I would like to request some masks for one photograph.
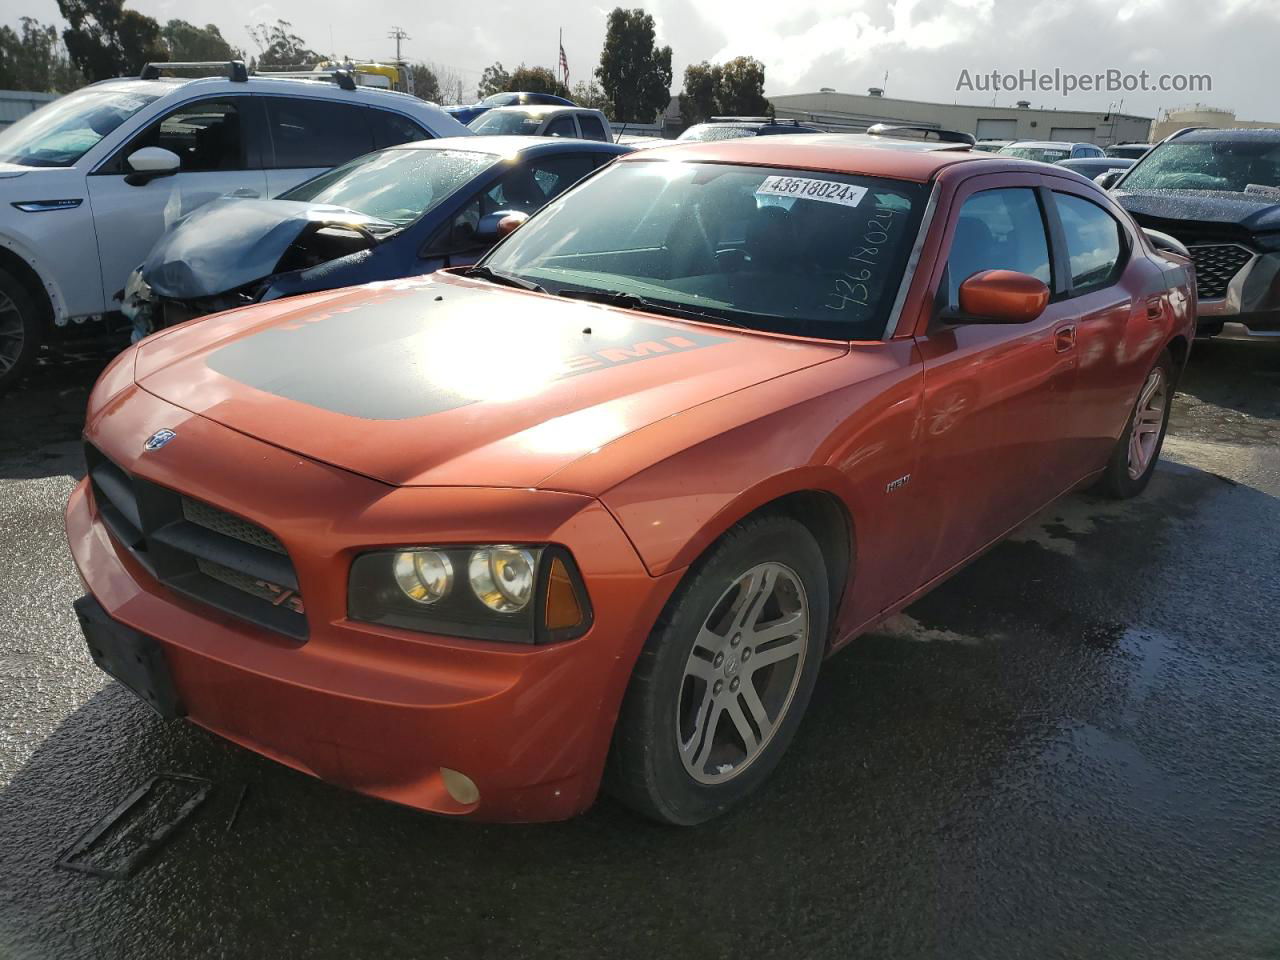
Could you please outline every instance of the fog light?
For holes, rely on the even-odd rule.
[[[457,803],[468,806],[476,803],[479,799],[478,787],[470,778],[460,772],[449,768],[441,767],[440,771],[444,785],[451,798]]]

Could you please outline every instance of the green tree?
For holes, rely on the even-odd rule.
[[[0,26],[0,88],[8,89],[63,93],[76,89],[84,84],[84,78],[71,62],[56,28],[51,25],[44,25],[29,16],[20,19],[20,33],[7,26]]]
[[[639,8],[628,10],[619,7],[610,12],[605,40],[600,62],[595,72],[605,93],[615,106],[615,121],[651,123],[669,103],[672,75],[670,46],[656,47],[654,18]]]
[[[588,81],[580,81],[574,85],[571,98],[574,102],[580,106],[601,110],[610,118],[614,113],[614,105],[605,94],[598,82],[593,79]]]
[[[224,61],[244,58],[244,53],[227,42],[216,25],[209,24],[202,28],[181,19],[171,19],[163,26],[161,34],[172,62]]]
[[[721,67],[704,61],[686,67],[684,75],[684,87],[679,97],[679,104],[682,121],[691,125],[705,120],[717,114],[717,93],[720,85]]]
[[[772,115],[772,106],[764,94],[765,70],[763,63],[749,56],[739,56],[725,63],[721,69],[721,78],[717,105],[723,115],[744,116]]]
[[[439,80],[435,72],[428,64],[421,62],[416,62],[408,65],[412,78],[412,93],[418,98],[440,104],[442,97]]]
[[[90,82],[124,75],[136,75],[146,62],[168,60],[158,22],[136,11],[123,9],[123,0],[58,0],[59,11],[69,26],[62,34],[70,60]]]
[[[499,61],[484,69],[477,91],[478,98],[483,99],[496,93],[509,90],[510,75]]]
[[[308,48],[302,38],[291,32],[291,22],[278,19],[273,25],[261,24],[251,25],[246,28],[260,51],[252,64],[255,69],[266,67],[309,67],[324,59],[322,55]]]
[[[549,68],[537,66],[529,67],[522,63],[508,78],[506,89],[510,91],[518,91],[540,93],[546,93],[568,98],[571,92],[560,82]]]
[[[765,73],[763,64],[751,57],[738,57],[723,64],[712,64],[705,61],[686,67],[684,78],[684,88],[680,96],[680,110],[683,121],[687,124],[697,123],[716,115],[733,116],[746,116],[773,115],[773,107],[763,94]]]

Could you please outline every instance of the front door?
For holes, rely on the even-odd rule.
[[[224,194],[258,197],[266,192],[265,175],[247,145],[246,131],[257,128],[244,119],[247,97],[221,97],[191,102],[180,106],[139,134],[87,179],[101,265],[104,299],[108,310],[120,308],[116,293],[122,290],[130,273],[143,262],[154,244],[170,225],[196,208]],[[182,162],[177,173],[134,185],[126,182],[128,155],[144,146],[160,147],[176,153]]]
[[[932,579],[996,539],[1068,487],[1075,479],[1063,448],[1076,369],[1076,324],[1069,301],[1052,301],[1039,319],[1022,325],[945,321],[943,314],[958,307],[958,288],[965,279],[985,269],[1008,269],[1035,276],[1054,290],[1057,285],[1039,177],[977,177],[963,185],[953,200],[946,230],[946,259],[935,268],[936,312],[925,335],[917,338],[925,370],[925,393],[919,437],[920,452],[916,494],[926,505],[937,526],[925,534],[930,545],[924,556],[921,583]]]

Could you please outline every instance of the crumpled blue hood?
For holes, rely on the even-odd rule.
[[[224,293],[273,274],[283,254],[305,229],[314,223],[392,227],[389,222],[342,207],[298,201],[248,199],[224,197],[198,208],[167,231],[151,251],[142,268],[142,276],[157,296],[178,299],[195,299]]]

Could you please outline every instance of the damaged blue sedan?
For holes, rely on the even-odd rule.
[[[227,197],[206,204],[170,227],[130,279],[124,293],[124,312],[133,319],[135,341],[154,330],[203,315],[252,303],[380,280],[390,280],[474,263],[508,230],[576,182],[632,148],[618,144],[554,138],[470,137],[418,141],[364,155],[268,200]]]

